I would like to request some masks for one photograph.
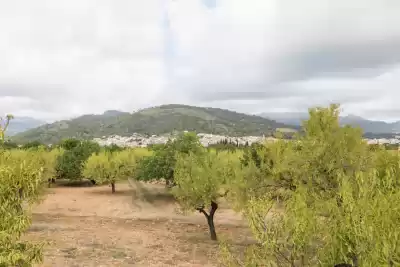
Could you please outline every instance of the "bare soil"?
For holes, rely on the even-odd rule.
[[[89,187],[59,187],[48,189],[46,198],[33,210],[33,224],[24,238],[31,240],[46,243],[44,251],[44,262],[40,266],[72,267],[77,266],[89,267],[114,266],[217,266],[218,244],[210,240],[207,224],[203,215],[198,213],[181,214],[178,206],[174,200],[166,191],[163,185],[144,185],[145,193],[139,194],[128,182],[116,185],[117,192],[111,195],[111,188],[107,186]],[[222,205],[216,213],[215,222],[219,238],[228,239],[231,244],[240,247],[251,242],[246,228],[240,216]]]

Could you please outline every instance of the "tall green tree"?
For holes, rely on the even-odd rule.
[[[138,167],[137,178],[138,180],[145,181],[165,179],[167,185],[174,186],[174,171],[176,163],[176,159],[177,153],[190,154],[188,153],[192,152],[196,153],[200,149],[201,145],[197,136],[195,133],[181,133],[175,140],[170,140],[165,144],[153,146],[153,153],[149,156],[143,158],[140,162]]]

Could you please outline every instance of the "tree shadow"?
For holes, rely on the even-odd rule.
[[[94,187],[95,185],[94,183],[89,180],[85,179],[77,180],[57,179],[56,179],[54,183],[51,184],[51,187]]]
[[[111,188],[112,187],[105,187],[100,190],[92,191],[86,193],[92,194],[99,195],[104,195],[127,196],[132,196],[133,192],[133,190],[129,189],[118,189],[118,185],[116,185],[116,189],[115,193],[112,193]]]
[[[176,203],[176,199],[170,191],[164,187],[156,187],[136,181],[129,180],[129,185],[132,190],[132,200],[135,205],[139,201],[145,203],[153,205],[165,205],[172,204]]]
[[[153,190],[144,189],[141,193],[140,200],[152,204],[171,204],[176,202],[176,200],[172,193],[168,192],[152,191]]]

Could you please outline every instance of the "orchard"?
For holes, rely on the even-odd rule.
[[[349,127],[341,127],[339,123],[339,106],[333,105],[325,108],[310,109],[310,117],[303,125],[303,131],[289,141],[281,139],[276,142],[242,147],[231,144],[224,150],[224,143],[208,148],[202,147],[195,133],[185,133],[163,145],[157,145],[147,149],[137,148],[101,147],[92,142],[69,139],[50,149],[35,144],[19,148],[2,146],[0,154],[0,266],[29,266],[43,260],[43,245],[22,241],[21,237],[31,224],[31,209],[46,196],[46,188],[58,179],[77,180],[89,179],[96,185],[108,184],[111,188],[110,199],[118,189],[118,182],[129,179],[144,183],[155,181],[165,181],[166,188],[185,211],[202,213],[211,238],[220,248],[218,255],[220,264],[224,266],[346,266],[370,267],[375,266],[400,266],[400,157],[397,152],[389,151],[382,147],[371,148],[363,139],[361,130]],[[218,225],[214,220],[222,202],[241,215],[251,231],[254,242],[246,247],[243,253],[236,253],[233,247],[218,230]],[[1,143],[5,141],[5,131],[13,117],[8,115],[0,127]]]

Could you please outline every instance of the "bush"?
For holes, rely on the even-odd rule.
[[[168,186],[169,185],[174,185],[174,172],[176,161],[176,154],[179,153],[189,154],[190,151],[195,153],[201,149],[202,147],[196,134],[194,133],[185,133],[178,136],[176,140],[169,140],[165,145],[161,145],[153,146],[153,153],[148,156],[143,158],[139,163],[138,170],[136,176],[138,180],[147,181],[165,179]]]
[[[100,150],[100,146],[96,143],[88,141],[81,141],[73,139],[63,141],[62,146],[66,151],[57,158],[56,170],[57,178],[61,178],[73,180],[78,180],[82,178],[82,172],[85,161],[89,158],[92,153],[98,153]]]
[[[33,263],[39,263],[42,259],[42,244],[34,244],[25,241],[21,241],[21,236],[29,227],[31,223],[30,220],[29,209],[31,205],[39,200],[43,169],[39,162],[33,153],[15,150],[16,151],[0,151],[0,226],[0,266],[32,266]]]
[[[38,141],[31,141],[33,142],[29,142],[23,145],[22,146],[21,148],[26,150],[29,149],[37,149],[45,145],[43,145],[43,144]]]
[[[318,108],[310,110],[310,119],[304,123],[304,136],[297,136],[293,143],[277,142],[257,151],[257,156],[248,155],[240,171],[233,172],[230,179],[230,198],[249,223],[257,243],[248,247],[243,264],[223,246],[223,263],[229,266],[332,266],[336,264],[345,263],[355,266],[396,266],[400,264],[400,247],[398,243],[400,232],[398,225],[400,220],[399,157],[383,150],[371,151],[363,140],[361,130],[348,127],[340,127],[338,106],[333,105],[328,108]]]

